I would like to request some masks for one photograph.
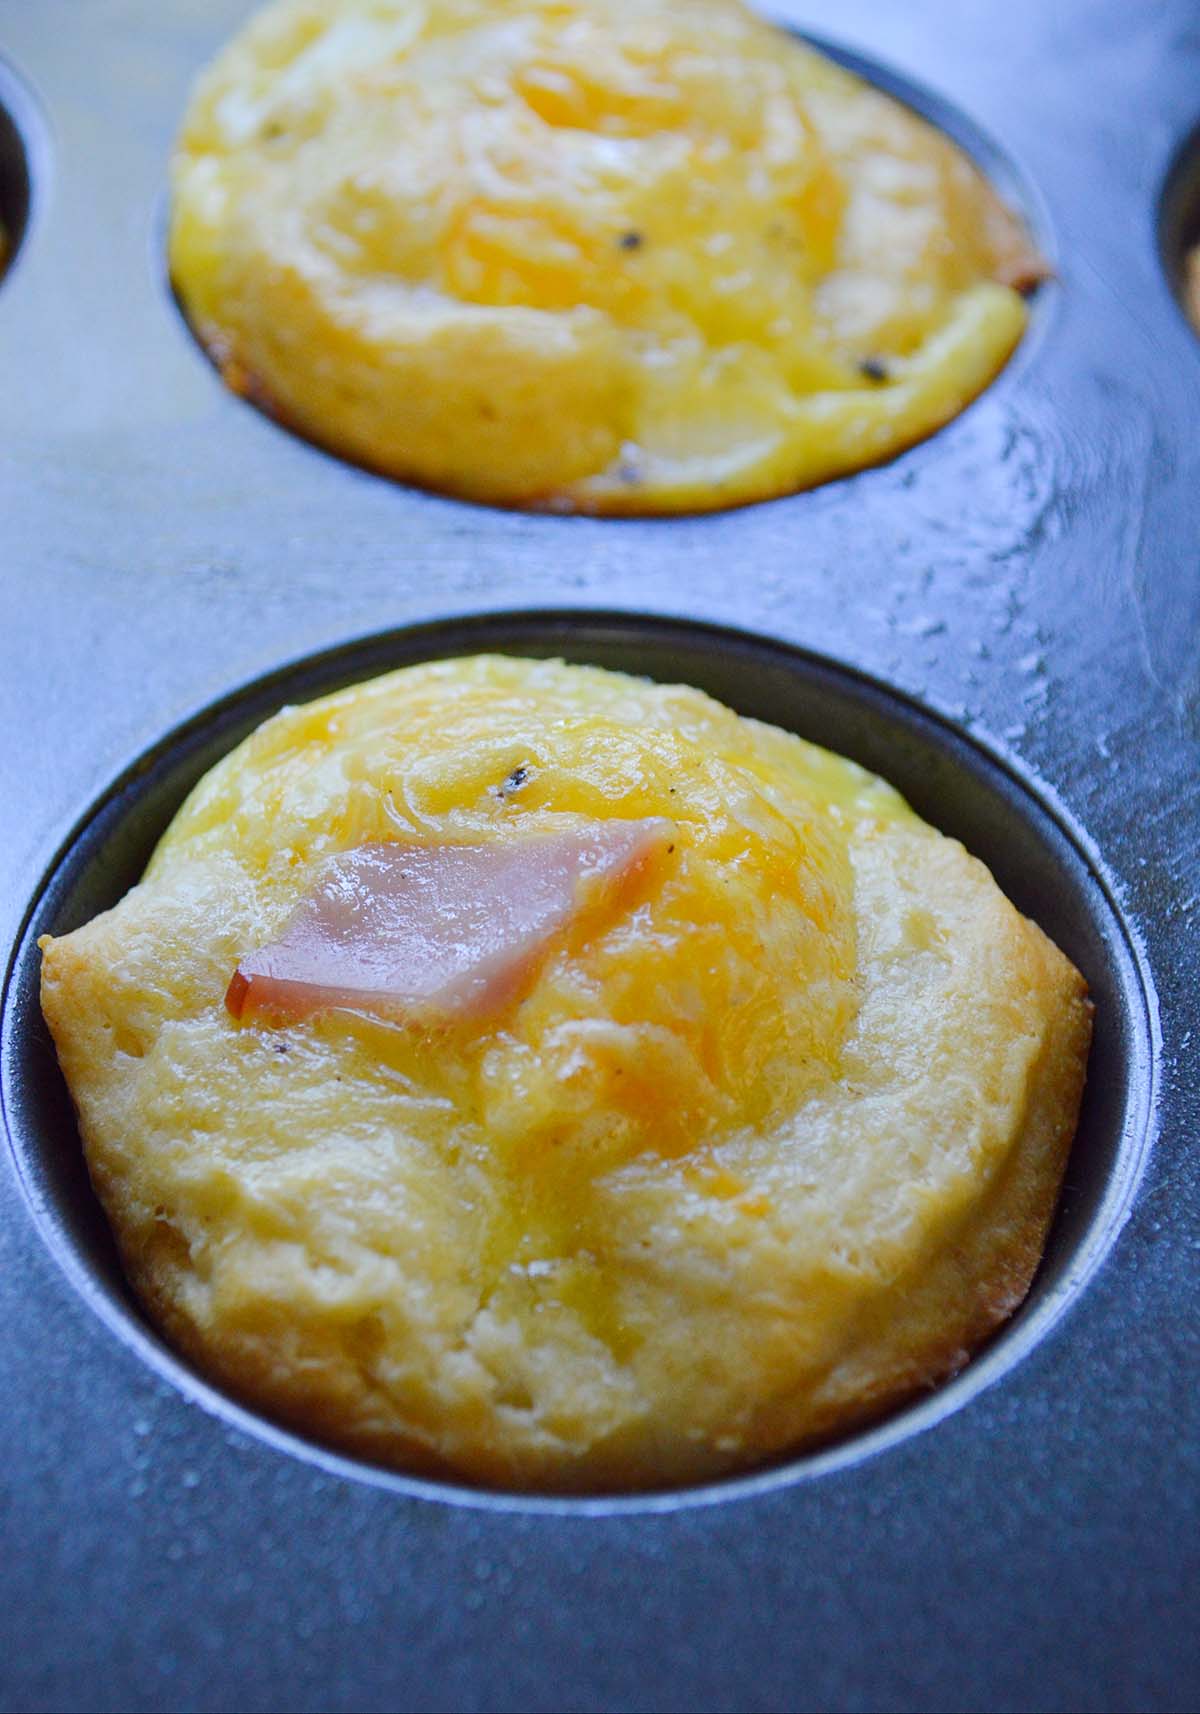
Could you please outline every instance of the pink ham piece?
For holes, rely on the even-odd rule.
[[[581,916],[617,907],[629,884],[673,838],[673,827],[664,819],[597,821],[584,828],[514,841],[472,845],[368,844],[333,858],[318,883],[299,903],[278,940],[242,958],[226,992],[226,1007],[239,1021],[286,1025],[331,1008],[349,1009],[400,1021],[430,1022],[493,1012],[510,999],[554,937]]]

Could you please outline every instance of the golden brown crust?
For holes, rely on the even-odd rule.
[[[958,1372],[1024,1300],[1039,1263],[1070,1148],[1085,1077],[1092,1009],[1082,978],[1033,924],[1019,923],[1031,977],[1048,995],[1045,1041],[1032,1069],[1025,1128],[1005,1168],[944,1251],[894,1283],[887,1299],[864,1310],[824,1383],[798,1400],[779,1399],[764,1406],[744,1438],[761,1446],[799,1452],[875,1420]],[[248,1339],[214,1343],[181,1305],[180,1281],[191,1265],[187,1241],[170,1220],[154,1216],[149,1239],[143,1222],[125,1231],[119,1216],[115,1224],[125,1267],[148,1311],[181,1353],[250,1406],[262,1405],[291,1427],[365,1456],[434,1477],[462,1474],[434,1446],[399,1431],[394,1423],[374,1429],[356,1422],[352,1398],[330,1390],[328,1373],[307,1359],[290,1369],[286,1353],[302,1354],[285,1316]],[[703,1443],[684,1454],[672,1447],[660,1466],[637,1473],[619,1439],[609,1448],[594,1447],[582,1466],[533,1465],[498,1452],[477,1462],[476,1479],[561,1490],[646,1486],[713,1477],[745,1462],[740,1447],[724,1457]],[[91,978],[111,951],[69,937],[45,943],[41,999],[68,1079],[83,1074],[74,1022],[82,1012],[103,1019],[104,997]],[[107,1207],[120,1206],[119,1186],[104,1166],[108,1153],[88,1147],[97,1192]],[[936,1341],[913,1350],[912,1326],[939,1329]],[[116,1025],[113,1042],[132,1045]],[[906,1306],[903,1319],[894,1315],[897,1298]]]
[[[1031,1073],[1025,1125],[1003,1171],[942,1253],[894,1286],[907,1311],[901,1323],[885,1304],[860,1330],[855,1345],[870,1351],[869,1373],[863,1374],[856,1348],[828,1379],[822,1393],[827,1422],[810,1430],[813,1443],[879,1417],[961,1371],[982,1344],[1006,1322],[1024,1302],[1041,1261],[1075,1133],[1085,1082],[1093,1009],[1084,980],[1035,924],[1020,920],[1032,976],[1047,995],[1046,1034]],[[905,1338],[910,1325],[941,1325],[937,1343],[914,1355]]]

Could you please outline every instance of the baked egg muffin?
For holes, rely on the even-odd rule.
[[[584,667],[487,656],[411,667],[274,716],[201,780],[165,834],[143,879],[116,907],[68,935],[43,938],[42,1003],[77,1110],[89,1168],[137,1296],[174,1346],[232,1394],[319,1440],[403,1469],[528,1490],[613,1492],[705,1479],[828,1439],[953,1373],[1024,1298],[1041,1253],[1077,1118],[1091,1026],[1082,977],[961,846],[920,821],[892,788],[856,765],[686,689]]]
[[[478,502],[601,513],[713,509],[789,492],[884,460],[953,418],[1003,366],[1027,323],[1023,295],[1045,272],[1026,229],[959,147],[913,112],[733,0],[278,0],[252,19],[200,79],[173,160],[170,266],[182,308],[231,385],[313,440],[375,470]]]

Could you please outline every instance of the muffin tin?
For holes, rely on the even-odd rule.
[[[46,1239],[84,1295],[120,1337],[188,1395],[303,1457],[387,1488],[492,1508],[607,1514],[725,1499],[839,1468],[937,1420],[1009,1369],[1060,1317],[1104,1258],[1128,1211],[1144,1162],[1153,1092],[1153,1005],[1143,956],[1081,838],[1014,767],[872,680],[791,647],[724,627],[599,612],[559,613],[544,610],[419,626],[343,647],[272,674],[169,734],[104,794],[70,838],[35,899],[16,954],[1,1050],[9,1129],[24,1185]],[[1086,976],[1096,1008],[1093,1067],[1057,1217],[1035,1286],[1022,1310],[956,1380],[869,1431],[745,1477],[651,1496],[546,1501],[422,1481],[328,1453],[244,1411],[177,1359],[142,1317],[122,1275],[107,1224],[89,1185],[72,1112],[38,1005],[39,935],[65,933],[113,905],[138,881],[155,844],[192,786],[220,756],[285,703],[303,701],[411,662],[482,651],[555,656],[702,687],[728,705],[839,750],[893,781],[916,808],[985,859],[1008,896],[1047,928]]]
[[[0,210],[25,241],[0,291],[0,520],[3,938],[13,949],[3,1020],[3,1102],[10,1140],[0,1221],[8,1535],[5,1700],[15,1707],[1179,1706],[1200,1688],[1187,1576],[1195,1554],[1195,1094],[1187,1058],[1200,1029],[1196,956],[1200,606],[1195,564],[1200,347],[1172,301],[1174,259],[1190,230],[1200,40],[1186,6],[1074,0],[1067,7],[843,4],[800,19],[954,131],[1026,209],[1060,269],[1015,360],[963,418],[888,466],[810,493],[710,518],[634,523],[496,513],[392,486],[320,454],[223,391],[177,315],[163,274],[162,205],[165,159],[191,76],[249,9],[234,0],[0,2]],[[84,1174],[67,1102],[36,1006],[35,933],[77,921],[120,896],[195,775],[273,707],[404,660],[499,645],[686,679],[879,768],[937,825],[964,838],[1086,971],[1099,1007],[1087,1107],[1046,1262],[1024,1311],[958,1380],[865,1436],[727,1484],[632,1500],[533,1501],[413,1482],[314,1449],[230,1404],[165,1350],[127,1298]]]

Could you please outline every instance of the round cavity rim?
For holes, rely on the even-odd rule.
[[[41,1237],[78,1292],[120,1342],[206,1414],[328,1473],[407,1496],[477,1509],[596,1516],[670,1511],[758,1497],[855,1467],[952,1415],[1019,1365],[1062,1319],[1103,1264],[1130,1213],[1154,1139],[1161,1044],[1154,984],[1142,939],[1120,903],[1119,888],[1090,839],[1046,784],[997,743],[962,728],[936,709],[860,668],[766,633],[657,611],[572,608],[472,610],[365,635],[290,660],[194,711],[126,765],[74,823],[43,870],[9,953],[0,1008],[0,1102],[17,1176]],[[505,647],[586,658],[589,648],[629,644],[636,638],[698,654],[736,651],[782,667],[802,684],[833,683],[927,745],[930,739],[961,768],[972,757],[991,790],[1014,795],[1041,836],[1050,832],[1056,865],[1069,855],[1086,887],[1089,915],[1116,967],[1128,1077],[1113,1163],[1097,1205],[1058,1279],[1037,1289],[958,1375],[868,1426],[822,1447],[691,1486],[611,1494],[548,1495],[411,1475],[326,1447],[240,1403],[194,1370],[162,1339],[130,1294],[122,1301],[110,1295],[80,1251],[19,1141],[21,1101],[13,1095],[14,1037],[41,1018],[27,1019],[18,983],[35,950],[30,932],[72,878],[72,861],[89,832],[107,817],[121,818],[123,800],[206,734],[224,741],[230,728],[265,719],[260,705],[282,706],[289,699],[275,695],[302,674],[320,684],[304,686],[299,701],[396,667]]]
[[[1189,313],[1185,298],[1186,258],[1190,250],[1200,245],[1200,120],[1196,121],[1172,150],[1161,180],[1153,215],[1155,246],[1160,267],[1172,299],[1189,332],[1200,338],[1200,328]]]
[[[51,154],[48,123],[38,98],[13,62],[0,51],[0,215],[5,215],[8,249],[0,267],[0,281],[9,283],[27,256],[31,239],[40,223],[51,176]],[[4,200],[15,183],[17,214],[15,224]],[[5,168],[5,157],[14,152],[19,159],[14,173],[11,163]]]

